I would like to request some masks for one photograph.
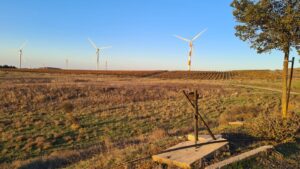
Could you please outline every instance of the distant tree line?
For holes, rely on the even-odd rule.
[[[0,65],[0,70],[2,68],[3,69],[8,68],[12,69],[16,69],[16,67],[14,66],[4,65]]]

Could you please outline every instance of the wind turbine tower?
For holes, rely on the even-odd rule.
[[[66,65],[66,69],[68,69],[69,65],[69,62],[68,57],[65,61]]]
[[[112,46],[101,47],[97,47],[97,46],[89,37],[88,39],[91,44],[96,50],[97,64],[97,70],[99,70],[99,61],[100,51],[107,48],[111,48]]]
[[[189,49],[188,60],[188,70],[191,71],[191,59],[193,51],[193,43],[196,39],[200,37],[200,35],[204,33],[207,29],[206,29],[202,31],[192,38],[191,40],[186,38],[180,37],[182,36],[174,35],[174,36],[179,39],[185,41],[189,43],[190,51]]]
[[[20,47],[19,50],[19,67],[21,70],[22,66],[22,59],[23,53],[23,49],[25,46],[27,42],[26,40]]]

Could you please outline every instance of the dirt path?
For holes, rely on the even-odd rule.
[[[254,89],[267,90],[275,92],[283,93],[282,92],[280,89],[269,88],[265,87],[253,86],[249,85],[245,85],[231,84],[232,86],[241,87],[250,88]],[[296,92],[292,92],[291,90],[291,94],[296,95],[300,95],[300,93]]]

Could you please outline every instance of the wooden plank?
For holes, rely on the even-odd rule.
[[[202,161],[202,159],[212,154],[216,151],[228,145],[228,143],[225,139],[212,140],[210,144],[205,144],[198,146],[191,146],[195,144],[194,141],[188,141],[180,143],[166,150],[166,151],[167,152],[152,156],[152,159],[157,162],[162,164],[166,164],[170,166],[176,166],[185,169],[191,169],[194,164]],[[174,151],[169,151],[168,153],[168,150],[172,150],[173,149],[177,149]],[[180,148],[183,147],[182,149]],[[186,147],[188,148],[183,148]]]
[[[209,135],[198,135],[198,140],[200,143],[204,143],[209,141],[213,141],[213,138]],[[188,140],[191,141],[195,141],[195,137],[196,138],[194,134],[188,134],[187,137]],[[215,139],[221,139],[222,137],[222,135],[213,135],[217,138]]]
[[[230,125],[240,126],[244,124],[244,122],[242,121],[235,121],[231,122],[228,122],[229,126]]]
[[[265,146],[262,146],[260,147],[249,151],[233,157],[230,157],[230,158],[217,163],[211,165],[206,167],[205,169],[218,169],[230,164],[240,161],[253,156],[259,154],[257,153],[265,152],[269,150],[274,148],[273,146],[269,145]]]

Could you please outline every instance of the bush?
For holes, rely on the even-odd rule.
[[[245,126],[250,135],[257,137],[264,138],[276,141],[277,142],[283,143],[290,142],[294,142],[296,138],[296,136],[300,131],[300,115],[298,114],[292,113],[288,119],[284,120],[282,119],[280,115],[272,114],[261,113],[258,117],[246,123]]]
[[[153,131],[152,132],[149,136],[149,139],[152,140],[159,140],[167,136],[167,134],[165,130],[163,129],[156,129]]]
[[[70,103],[64,103],[62,107],[64,109],[65,113],[71,113],[74,109],[74,105]]]
[[[14,66],[4,65],[0,65],[0,70],[1,68],[8,69],[16,69],[16,67]]]
[[[250,105],[246,106],[244,105],[242,106],[235,106],[231,108],[227,111],[221,114],[219,118],[219,124],[222,125],[226,125],[229,123],[227,122],[239,121],[243,121],[249,119],[251,119],[257,116],[257,115],[260,110],[257,106]]]

